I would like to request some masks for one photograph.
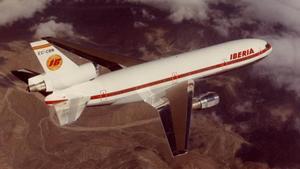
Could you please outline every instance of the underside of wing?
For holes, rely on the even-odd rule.
[[[163,104],[156,104],[159,106],[154,106],[155,104],[151,105],[156,108],[159,113],[161,120],[170,148],[172,152],[173,156],[181,155],[186,153],[188,148],[188,143],[190,124],[192,108],[192,101],[194,93],[194,81],[187,81],[178,84],[171,88],[167,90],[164,97],[167,101]]]
[[[109,69],[113,71],[116,70],[122,69],[122,67],[127,67],[143,63],[144,61],[139,59],[126,56],[122,56],[120,55],[107,52],[98,50],[93,48],[86,48],[74,43],[73,43],[63,40],[51,37],[45,37],[43,39],[48,41],[53,44],[64,49],[89,60],[93,62],[108,68]]]

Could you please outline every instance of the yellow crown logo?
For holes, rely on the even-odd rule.
[[[50,56],[47,60],[47,66],[49,70],[53,71],[58,70],[62,65],[62,61],[63,63],[61,56],[57,55],[54,55]]]

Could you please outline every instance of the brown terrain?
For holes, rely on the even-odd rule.
[[[291,43],[279,43],[277,51],[275,42],[285,37],[299,38],[299,24],[286,21],[295,17],[278,16],[284,9],[275,12],[276,17],[265,17],[274,14],[266,9],[273,9],[275,2],[281,6],[291,2],[281,3],[276,1],[261,7],[265,15],[260,14],[255,7],[255,18],[249,17],[244,12],[248,10],[242,1],[220,1],[220,3],[209,5],[208,20],[184,20],[179,23],[170,21],[170,11],[137,3],[123,3],[123,1],[77,1],[55,1],[29,19],[22,19],[17,22],[0,27],[1,36],[0,41],[0,169],[135,169],[266,169],[300,169],[300,107],[298,77],[297,61],[299,41]],[[29,93],[25,91],[26,85],[14,77],[9,71],[21,68],[26,68],[42,73],[41,67],[29,46],[29,41],[33,41],[39,24],[45,25],[49,21],[69,24],[74,29],[60,30],[46,29],[42,36],[53,35],[79,42],[83,45],[87,44],[120,54],[150,60],[208,46],[222,42],[241,38],[274,37],[276,41],[269,41],[274,47],[271,62],[260,63],[207,79],[201,79],[196,82],[196,94],[214,90],[220,95],[221,101],[217,107],[208,110],[193,112],[190,136],[189,154],[172,159],[157,113],[145,103],[136,103],[120,106],[87,108],[76,123],[62,127],[58,126],[55,114],[44,105],[43,96],[37,93]],[[274,63],[289,61],[293,63],[278,68]],[[67,53],[76,62],[81,63],[86,61]],[[261,5],[262,1],[250,1]],[[15,14],[13,7],[8,13]],[[292,29],[296,25],[298,34]],[[286,74],[290,80],[282,79]],[[291,45],[294,48],[284,48]]]

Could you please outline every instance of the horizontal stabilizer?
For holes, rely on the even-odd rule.
[[[39,74],[39,73],[26,69],[18,69],[20,70],[15,70],[11,71],[11,73],[22,81],[26,83],[26,84],[28,83],[28,79],[35,76]]]
[[[68,99],[64,101],[53,105],[56,112],[57,117],[61,126],[72,123],[73,122],[77,120],[80,116],[86,105],[89,100],[89,98],[81,97],[77,98],[74,98]]]
[[[29,79],[38,75],[39,75],[39,73],[26,69],[21,69],[17,70],[12,70],[11,73],[19,79],[25,83],[28,84],[28,79]],[[50,92],[42,91],[38,92],[40,93],[44,96],[46,96],[50,94]],[[27,90],[29,90],[28,88]]]

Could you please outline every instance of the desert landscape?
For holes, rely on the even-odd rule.
[[[165,7],[143,1],[122,1],[94,2],[74,1],[66,2],[52,1],[47,3],[29,18],[24,18],[17,21],[5,22],[0,19],[0,33],[2,37],[0,43],[0,169],[69,169],[117,169],[121,168],[172,169],[289,169],[300,169],[300,126],[298,78],[297,56],[298,29],[288,30],[286,21],[269,23],[260,18],[252,18],[243,13],[246,8],[245,4],[233,3],[226,1],[211,1],[206,10],[210,18],[203,20],[199,16],[200,6],[195,5],[195,9],[188,5],[186,7],[196,12],[189,20],[186,13],[176,13],[176,2],[166,1]],[[44,102],[44,97],[38,93],[28,93],[25,85],[9,72],[23,67],[39,72],[43,71],[29,45],[30,42],[46,35],[64,38],[89,47],[96,47],[124,55],[139,57],[146,60],[152,60],[238,38],[261,37],[268,39],[276,49],[270,58],[254,65],[206,79],[196,80],[196,95],[209,91],[215,91],[220,95],[221,103],[216,107],[203,111],[193,111],[191,127],[189,153],[172,159],[158,114],[153,108],[143,102],[120,106],[87,108],[75,123],[63,127],[59,126],[53,110],[49,110]],[[86,61],[72,54],[62,50],[76,62],[81,64]],[[69,27],[62,23],[73,23]],[[290,46],[286,49],[278,44]],[[224,15],[223,20],[218,17]]]

